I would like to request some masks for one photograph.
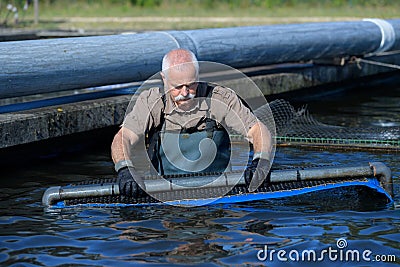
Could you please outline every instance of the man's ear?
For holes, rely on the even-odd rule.
[[[161,70],[160,74],[164,83],[166,82],[166,76],[165,75]]]
[[[167,93],[167,88],[166,90],[167,86],[167,81],[166,76],[161,70],[160,74],[163,82],[164,88],[164,93]]]

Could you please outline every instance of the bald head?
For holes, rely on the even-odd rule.
[[[170,70],[184,72],[195,72],[196,77],[198,77],[199,71],[199,65],[196,57],[191,51],[184,49],[176,49],[172,50],[165,55],[162,62],[162,71],[166,78],[167,78]]]
[[[171,51],[165,55],[163,59],[161,76],[163,80],[165,92],[169,94],[173,101],[180,107],[189,107],[192,99],[195,97],[198,83],[199,69],[199,65],[195,55],[191,51],[183,49],[177,49]]]

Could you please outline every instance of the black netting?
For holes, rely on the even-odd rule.
[[[227,190],[223,187],[217,187],[215,188],[199,188],[158,193],[154,195],[154,198],[147,195],[139,198],[126,197],[121,195],[113,195],[97,197],[85,197],[65,200],[66,205],[88,204],[92,203],[101,204],[107,204],[122,203],[126,204],[153,203],[160,202],[156,199],[172,200],[171,201],[175,200],[196,199],[201,199],[206,195],[212,197],[220,197]],[[301,181],[295,181],[263,184],[259,187],[256,192],[273,192],[286,191],[308,187],[309,188],[317,186],[352,181],[365,181],[365,178],[356,178],[325,179]],[[82,182],[74,186],[92,184],[98,184],[116,182],[116,179],[97,179],[89,181]],[[238,195],[248,193],[246,187],[243,185],[237,185],[226,195]]]
[[[296,109],[286,100],[279,99],[271,102],[269,105],[273,115],[275,122],[277,136],[276,137],[278,144],[283,143],[305,144],[342,145],[353,145],[374,148],[400,149],[400,127],[384,127],[386,128],[370,127],[358,128],[329,125],[318,121],[310,115],[306,108]],[[262,106],[253,112],[260,120],[268,125],[270,120],[268,107]]]

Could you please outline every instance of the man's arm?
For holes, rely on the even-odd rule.
[[[122,194],[126,196],[131,196],[136,197],[142,194],[145,189],[145,185],[142,178],[137,175],[132,162],[130,159],[130,152],[132,147],[138,142],[139,138],[134,132],[124,127],[122,127],[115,136],[111,146],[111,150],[112,158],[114,162],[116,170],[118,174],[118,179],[119,189]]]
[[[136,144],[139,139],[138,135],[136,134],[132,131],[127,128],[123,127],[122,127],[115,136],[112,143],[111,148],[111,154],[114,164],[115,164],[121,161],[130,159],[131,157],[130,152],[132,147]]]
[[[262,158],[270,160],[271,159],[272,145],[272,139],[270,131],[268,129],[262,122],[258,121],[254,126],[252,126],[248,132],[248,137],[249,141],[253,144],[254,154],[254,155],[258,155],[259,158]]]
[[[253,147],[254,153],[252,162],[245,171],[245,180],[249,191],[252,192],[258,188],[264,181],[266,179],[268,179],[268,173],[270,169],[271,165],[272,151],[272,139],[271,134],[267,127],[262,123],[259,120],[255,125],[251,127],[248,133],[248,137],[249,141],[253,143]]]

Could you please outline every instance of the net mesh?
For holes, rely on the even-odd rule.
[[[164,192],[154,194],[154,198],[148,195],[135,198],[121,195],[113,195],[93,197],[83,197],[65,200],[65,204],[68,206],[73,205],[94,203],[99,204],[121,203],[130,204],[158,203],[158,199],[168,200],[172,201],[176,200],[195,199],[202,199],[206,196],[218,198],[226,192],[226,188],[222,187],[216,187],[214,188],[197,188]],[[263,183],[256,191],[256,193],[264,192],[273,193],[305,188],[310,188],[323,185],[335,184],[353,181],[366,181],[367,179],[363,177],[341,177],[343,178],[327,179],[305,180],[272,183]],[[81,182],[71,186],[78,186],[92,184],[115,183],[117,178],[108,178],[106,179],[95,179]],[[226,195],[239,195],[248,193],[246,185],[237,185]]]
[[[305,145],[316,144],[314,145],[357,147],[388,149],[400,149],[400,127],[395,126],[382,128],[376,127],[366,127],[362,128],[335,126],[322,123],[311,116],[306,108],[295,109],[288,101],[281,99],[270,102],[269,106],[272,112],[275,122],[277,136],[276,137],[277,144],[292,144]],[[268,106],[262,106],[253,112],[265,124],[269,125],[271,118],[265,114],[269,114]]]

